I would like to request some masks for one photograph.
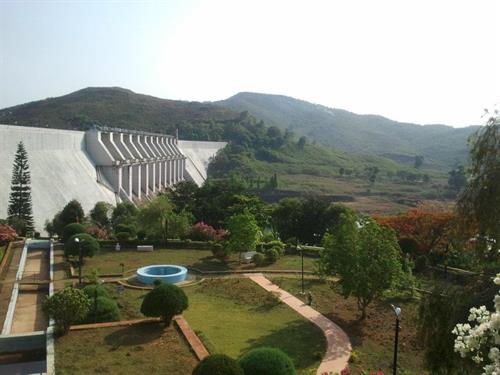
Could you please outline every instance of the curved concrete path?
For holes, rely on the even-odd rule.
[[[340,372],[348,365],[348,361],[352,350],[350,341],[348,336],[340,327],[324,316],[294,296],[275,285],[262,274],[248,274],[244,275],[268,291],[275,293],[279,296],[280,300],[304,317],[319,327],[323,332],[327,340],[327,349],[324,357],[316,373],[318,375]]]

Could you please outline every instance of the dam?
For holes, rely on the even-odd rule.
[[[169,188],[182,181],[189,180],[200,186],[207,179],[207,169],[210,159],[227,143],[216,142],[180,141],[176,136],[115,128],[99,127],[86,131],[79,131],[4,125],[0,125],[0,218],[6,218],[9,196],[13,163],[18,143],[22,140],[27,151],[31,177],[31,192],[35,225],[36,231],[43,232],[45,220],[49,220],[72,199],[78,199],[86,213],[100,200],[115,205],[120,202],[131,202],[135,204]]]

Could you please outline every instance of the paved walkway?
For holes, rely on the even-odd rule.
[[[12,334],[23,333],[45,330],[48,324],[48,320],[42,310],[43,302],[47,294],[46,290],[36,290],[32,291],[22,291],[19,293],[15,309],[11,331]],[[48,250],[28,250],[26,262],[22,277],[22,281],[45,281],[49,280],[49,267]]]
[[[275,293],[279,296],[280,300],[296,311],[305,318],[317,325],[323,332],[327,340],[327,349],[324,357],[317,371],[317,375],[325,373],[339,373],[347,366],[351,351],[351,346],[349,338],[345,332],[338,326],[324,316],[289,293],[283,290],[269,280],[262,274],[246,274],[247,277],[268,291]]]

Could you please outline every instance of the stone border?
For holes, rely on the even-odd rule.
[[[159,318],[144,318],[140,319],[110,322],[96,323],[87,324],[73,325],[70,327],[70,331],[88,330],[89,329],[106,328],[124,326],[128,326],[137,324],[158,322],[162,320]]]
[[[11,297],[3,326],[2,335],[10,335],[13,321],[14,313],[17,302],[19,290],[19,282],[22,278],[26,261],[27,256],[28,244],[29,240],[26,240],[24,244],[18,268],[14,282]]]
[[[182,315],[174,317],[175,322],[198,359],[198,360],[202,360],[210,354],[202,342],[196,334],[191,328],[187,322]]]
[[[130,284],[127,282],[130,277],[129,278],[113,281],[130,289],[141,290],[151,290],[155,287],[153,286],[145,286],[147,285],[142,286]],[[202,279],[194,281],[190,281],[174,284],[177,286],[181,288],[200,284],[201,283],[205,280],[203,277]]]
[[[302,270],[286,270],[260,269],[238,270],[232,270],[210,271],[205,271],[192,267],[187,266],[188,270],[197,273],[204,275],[215,275],[238,274],[254,274],[252,273],[259,274],[263,273],[276,274],[302,274]],[[313,275],[316,273],[313,271],[304,271],[304,275]]]

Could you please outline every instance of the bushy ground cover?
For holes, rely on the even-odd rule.
[[[181,249],[156,249],[152,252],[138,252],[134,249],[126,249],[119,252],[112,250],[101,250],[101,252],[93,257],[85,259],[83,273],[88,274],[91,269],[97,269],[99,274],[121,273],[121,268],[120,264],[123,263],[126,270],[133,269],[152,264],[174,264],[192,267],[205,271],[222,271],[229,270],[244,269],[245,265],[238,262],[238,254],[233,254],[226,263],[214,258],[211,251],[207,250]],[[279,258],[276,263],[269,265],[264,265],[258,269],[289,270],[301,270],[301,257],[297,255],[286,255]],[[304,257],[304,270],[313,271],[315,258]]]
[[[188,345],[175,328],[171,327],[165,330],[160,324],[152,323],[123,327],[103,328],[80,331],[71,331],[68,335],[58,338],[55,343],[55,366],[58,374],[64,375],[93,374],[178,374],[182,373],[189,374],[198,362]]]
[[[322,332],[315,326],[304,319],[273,296],[248,279],[240,278],[221,278],[207,280],[200,284],[183,288],[189,299],[189,308],[183,314],[191,326],[200,336],[209,350],[214,353],[223,353],[236,358],[251,349],[264,346],[279,347],[292,358],[300,374],[317,367],[324,354],[326,343]],[[121,309],[123,319],[141,318],[139,310],[145,291],[128,289],[118,294],[114,286],[108,286]]]

